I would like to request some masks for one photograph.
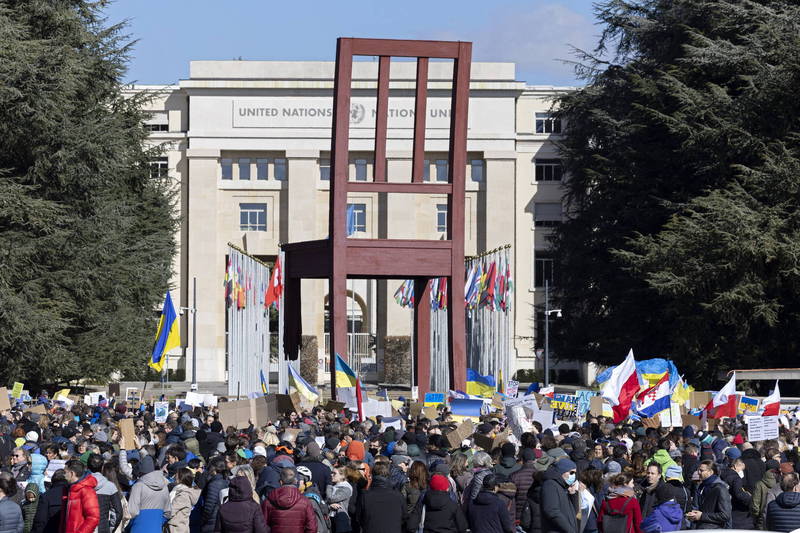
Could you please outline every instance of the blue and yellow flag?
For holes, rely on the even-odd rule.
[[[170,350],[180,346],[180,341],[179,324],[176,311],[168,291],[166,295],[159,322],[154,346],[148,365],[158,372],[162,371],[165,360],[165,354]]]
[[[316,402],[319,397],[319,394],[316,389],[307,382],[293,366],[289,365],[288,367],[289,373],[289,385],[296,390],[302,396],[310,402]]]
[[[488,375],[484,376],[473,370],[468,367],[467,371],[466,394],[487,397],[492,397],[497,389],[496,382],[494,376]]]
[[[262,391],[262,393],[267,394],[268,392],[269,387],[268,386],[268,382],[266,381],[263,369],[259,371],[260,373],[260,383]]]
[[[339,354],[336,354],[335,367],[336,370],[335,375],[335,387],[337,388],[356,387],[358,383],[358,379],[355,373],[340,356]]]

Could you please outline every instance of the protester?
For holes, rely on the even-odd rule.
[[[40,496],[31,530],[31,533],[58,533],[59,531],[61,514],[66,497],[68,486],[65,475],[65,470],[59,469],[54,472],[51,479],[51,486],[44,494]]]
[[[766,462],[765,466],[766,470],[762,478],[756,485],[752,495],[750,512],[754,520],[754,527],[757,529],[764,529],[765,521],[765,512],[767,505],[767,493],[771,491],[775,486],[779,485],[780,479],[779,469],[780,465],[777,461],[771,459]]]
[[[261,507],[265,523],[271,533],[317,533],[317,525],[313,509],[307,498],[303,497],[297,487],[296,471],[291,468],[285,468],[280,471],[279,487],[269,493]]]
[[[372,471],[373,479],[370,489],[363,493],[359,505],[359,523],[361,530],[365,533],[404,533],[407,520],[409,514],[406,507],[406,502],[400,493],[392,489],[388,479],[389,473],[389,466],[384,463],[377,463]],[[414,506],[419,503],[420,492],[417,496]],[[412,473],[416,463],[412,467]]]
[[[200,496],[200,489],[194,486],[194,475],[189,468],[184,467],[179,469],[176,474],[176,484],[170,494],[171,510],[171,514],[168,521],[169,533],[189,533],[190,529],[190,515]]]
[[[621,473],[613,476],[610,480],[610,486],[606,499],[600,508],[598,523],[600,531],[607,533],[614,532],[641,533],[642,513],[634,492],[634,480],[629,474]]]
[[[576,532],[578,527],[577,518],[578,509],[571,495],[576,493],[576,464],[568,458],[561,458],[548,468],[544,474],[540,498],[541,520],[542,520],[541,529],[543,533],[557,532],[566,533]]]
[[[470,533],[515,533],[514,523],[507,507],[497,494],[498,486],[497,479],[494,474],[489,474],[482,478],[482,486],[477,496],[469,504],[467,513]]]
[[[795,530],[800,522],[800,480],[797,473],[783,474],[780,485],[783,492],[776,497],[776,499],[768,504],[768,510],[766,520],[766,527],[768,531],[787,532]]]
[[[686,516],[688,520],[694,523],[696,529],[732,529],[731,502],[729,488],[719,477],[717,464],[711,460],[702,460],[699,465],[697,471],[700,483],[695,496],[694,510],[690,511]]]
[[[22,512],[19,505],[10,499],[17,491],[16,482],[12,479],[0,478],[0,531],[11,533],[23,533],[24,527],[24,522]]]
[[[646,471],[642,494],[639,500],[640,504],[641,512],[642,517],[647,517],[653,508],[658,498],[656,494],[657,490],[665,485],[665,481],[662,477],[662,468],[661,463],[655,462],[647,466]],[[662,448],[657,454],[664,451]]]
[[[94,530],[100,523],[99,509],[97,496],[94,489],[97,485],[97,480],[87,472],[82,462],[73,458],[65,464],[65,480],[70,484],[68,492],[65,512],[66,511],[64,533],[81,533]]]
[[[215,533],[267,533],[267,527],[259,505],[252,499],[253,488],[247,476],[234,476],[230,481],[228,497],[228,501],[221,505],[217,517],[216,525],[214,529]]]

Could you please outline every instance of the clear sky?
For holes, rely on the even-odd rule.
[[[516,79],[538,85],[576,85],[572,67],[561,62],[573,58],[570,46],[593,49],[600,31],[592,14],[591,0],[538,0],[520,1],[436,0],[368,1],[364,0],[292,1],[255,0],[117,0],[106,9],[109,24],[129,20],[128,32],[136,42],[127,81],[145,84],[175,83],[187,77],[190,60],[334,60],[335,38],[340,36],[386,38],[460,40],[474,42],[473,59],[477,61],[507,61],[517,63]]]

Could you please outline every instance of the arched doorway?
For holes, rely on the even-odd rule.
[[[374,291],[369,280],[364,280],[363,286],[354,286],[347,289],[347,333],[349,360],[350,365],[363,381],[372,381],[377,379],[376,338],[373,328],[374,321],[372,307],[367,302],[374,300]],[[330,359],[330,325],[329,296],[327,293],[324,298],[324,347],[326,364]]]

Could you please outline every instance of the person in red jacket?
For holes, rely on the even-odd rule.
[[[642,533],[641,528],[642,517],[641,510],[633,489],[634,485],[634,480],[629,474],[621,473],[612,477],[610,481],[611,483],[606,500],[601,504],[598,519],[598,526],[600,531],[604,532],[603,521],[606,516],[619,513],[624,514],[627,518],[627,527],[626,531],[629,533]]]
[[[267,498],[262,504],[262,512],[266,523],[271,533],[317,533],[317,523],[313,509],[308,499],[298,490],[295,469],[285,468],[280,471],[280,487],[270,492]]]
[[[94,489],[97,484],[97,479],[86,472],[84,465],[78,460],[73,459],[67,462],[64,469],[66,480],[70,485],[68,493],[66,509],[62,511],[62,519],[60,533],[93,533],[99,522],[99,507],[97,495]]]

